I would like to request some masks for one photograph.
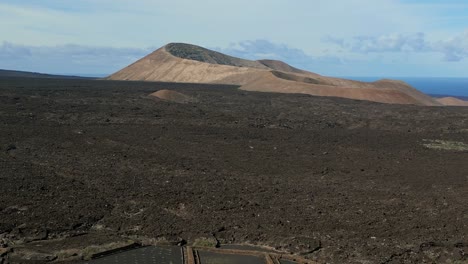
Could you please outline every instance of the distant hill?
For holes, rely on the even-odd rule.
[[[318,74],[295,68],[281,61],[269,60],[253,61],[234,57],[194,45],[181,43],[170,43],[134,63],[111,75],[106,79],[115,80],[156,81],[170,82],[227,84],[239,85],[242,90],[252,91],[286,93],[299,93],[320,96],[329,96],[396,104],[409,104],[433,106],[440,106],[442,103],[410,86],[406,82],[391,80],[382,80],[374,82],[363,82],[323,76]]]
[[[464,96],[440,95],[442,94],[431,94],[432,97],[436,98],[436,100],[440,103],[445,106],[468,106],[468,97]]]
[[[441,94],[428,94],[431,96],[435,98],[439,98],[450,97],[456,98],[466,101],[468,101],[468,96],[459,96],[455,95]]]
[[[20,71],[10,70],[6,70],[0,69],[0,77],[5,77],[26,78],[48,78],[77,79],[88,79],[90,78],[76,76],[58,75],[45,74],[41,73],[32,72]]]
[[[468,101],[465,101],[458,98],[452,97],[444,97],[442,98],[438,98],[437,101],[438,101],[444,105],[447,106],[468,106]]]

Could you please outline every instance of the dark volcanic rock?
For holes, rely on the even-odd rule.
[[[292,237],[284,240],[280,243],[278,249],[302,255],[306,255],[311,254],[318,251],[322,248],[322,244],[320,240],[316,238],[308,237]]]
[[[6,149],[7,152],[14,150],[16,150],[16,145],[12,144],[11,144],[7,146]]]
[[[446,108],[388,105],[334,98],[322,98],[310,96],[246,92],[231,86],[72,80],[17,80],[0,80],[0,235],[1,243],[13,249],[17,258],[37,259],[39,263],[54,259],[57,251],[75,249],[66,256],[75,258],[80,250],[92,245],[107,245],[134,239],[153,244],[163,241],[178,243],[183,239],[191,244],[198,238],[211,238],[226,243],[277,246],[323,263],[431,263],[466,261],[466,217],[468,153],[449,149],[442,150],[426,148],[427,140],[468,143],[468,108]],[[155,101],[146,95],[165,88],[199,99],[197,104],[178,104]],[[6,153],[6,147],[14,143],[18,148],[13,155]],[[15,101],[21,101],[23,110],[17,108]]]
[[[10,254],[10,258],[12,263],[19,263],[23,261],[28,261],[34,263],[42,263],[49,262],[53,261],[57,259],[57,255],[49,253],[40,252],[32,250],[24,249],[16,249]]]

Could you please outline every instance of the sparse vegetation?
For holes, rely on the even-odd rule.
[[[439,140],[433,140],[426,139],[422,140],[426,143],[422,144],[427,148],[441,150],[462,151],[468,151],[468,145],[462,142],[455,141]]]
[[[194,241],[193,246],[196,247],[202,247],[213,248],[218,246],[218,241],[214,238],[205,238],[201,237],[203,238],[198,238]]]
[[[90,260],[96,254],[125,247],[126,247],[133,244],[135,242],[131,241],[126,241],[128,242],[114,242],[102,245],[95,245],[89,246],[81,250],[81,255],[82,259],[86,260]]]

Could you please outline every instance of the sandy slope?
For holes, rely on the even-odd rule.
[[[251,61],[229,56],[193,45],[172,43],[159,49],[147,56],[108,77],[111,80],[133,80],[196,83],[232,84],[241,86],[240,89],[251,91],[288,93],[298,93],[322,96],[331,96],[386,103],[426,105],[430,106],[441,105],[438,101],[422,93],[403,82],[391,80],[383,80],[371,83],[362,82],[322,76],[311,72],[300,70],[280,61],[269,60]]]
[[[457,98],[451,97],[443,97],[445,98],[441,98],[437,99],[438,102],[446,106],[468,106],[468,101],[465,101]]]
[[[176,57],[166,51],[164,47],[110,76],[108,79],[115,80],[132,80],[155,81],[177,82],[188,83],[223,83],[219,80],[234,76],[263,70],[252,68],[231,66],[199,62],[199,61],[184,59]],[[238,84],[242,85],[242,78],[237,78],[235,82],[234,79],[231,84]]]
[[[378,89],[369,87],[353,88],[338,86],[334,86],[318,84],[313,84],[291,81],[277,78],[272,74],[268,72],[262,74],[263,76],[252,82],[241,87],[241,90],[270,92],[287,93],[299,93],[320,96],[329,96],[346,98],[379,102],[384,103],[415,104],[422,104],[417,99],[405,93],[392,89]]]
[[[150,95],[150,96],[161,99],[162,100],[180,103],[187,103],[197,101],[193,97],[174,91],[163,89],[151,94]]]

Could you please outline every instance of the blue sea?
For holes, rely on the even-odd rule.
[[[455,78],[433,77],[428,78],[422,77],[384,77],[387,79],[393,79],[400,80],[404,81],[417,89],[427,94],[435,96],[445,96],[464,97],[465,100],[468,95],[468,78]],[[361,81],[370,82],[375,81],[381,79],[385,79],[382,77],[343,77],[343,78]]]

